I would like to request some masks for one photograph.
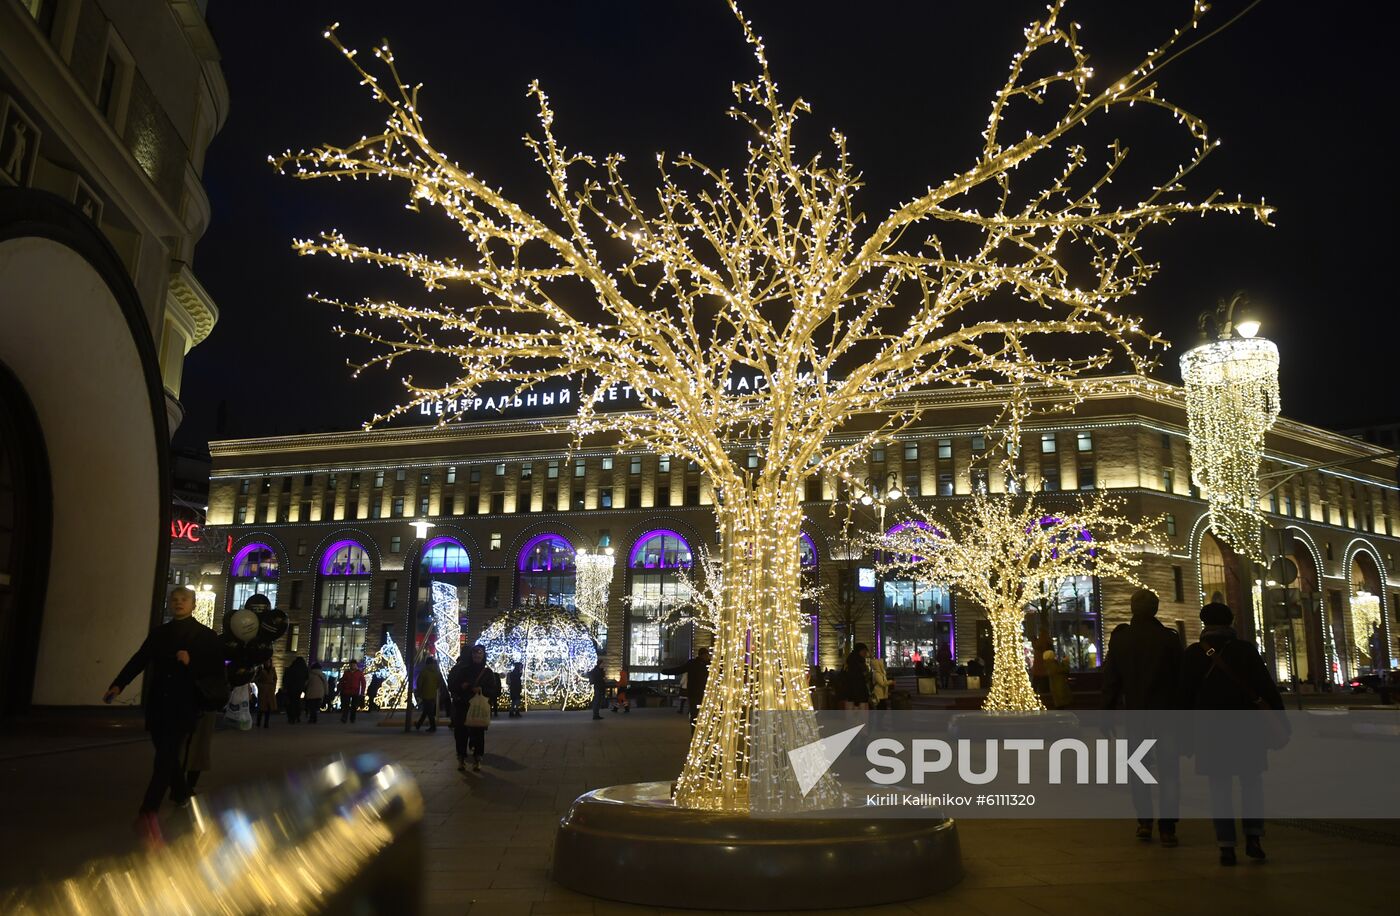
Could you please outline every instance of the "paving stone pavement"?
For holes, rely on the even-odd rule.
[[[679,767],[688,734],[686,718],[664,709],[641,709],[593,723],[586,712],[535,712],[520,720],[498,719],[489,732],[483,771],[465,775],[456,772],[450,732],[404,734],[366,715],[354,726],[326,719],[314,726],[276,723],[268,730],[218,732],[215,741],[215,766],[200,787],[210,793],[241,782],[262,779],[347,751],[377,751],[407,764],[420,782],[427,808],[423,873],[425,913],[437,914],[636,916],[659,911],[584,897],[552,884],[549,871],[557,821],[575,796],[603,785],[673,778]],[[950,892],[860,912],[893,916],[916,914],[1117,913],[1322,913],[1372,910],[1394,865],[1396,848],[1284,825],[1269,825],[1268,864],[1219,868],[1207,822],[1183,822],[1181,847],[1171,851],[1132,840],[1132,821],[961,821],[959,825],[967,878]],[[131,818],[150,765],[149,744],[128,732],[124,741],[54,743],[7,734],[0,742],[0,802],[10,821],[10,838],[0,859],[0,884],[9,886],[73,872],[86,858],[132,850]]]

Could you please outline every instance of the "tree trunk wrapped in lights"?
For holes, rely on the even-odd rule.
[[[1259,470],[1264,448],[1264,436],[1280,412],[1279,354],[1275,344],[1262,338],[1228,338],[1205,343],[1183,354],[1180,363],[1187,401],[1192,478],[1209,503],[1211,529],[1236,551],[1255,560],[1263,560]]]
[[[415,87],[404,82],[386,43],[365,63],[327,31],[388,115],[385,128],[343,147],[327,145],[274,158],[274,165],[299,178],[380,178],[404,182],[412,209],[437,208],[464,233],[461,259],[381,250],[330,232],[295,244],[299,252],[400,269],[432,291],[457,283],[476,295],[469,305],[315,298],[367,321],[347,331],[373,344],[376,352],[355,371],[412,357],[443,357],[453,368],[439,385],[405,379],[408,399],[371,424],[438,402],[472,398],[482,385],[505,382],[523,390],[549,379],[569,378],[581,387],[575,435],[611,434],[622,448],[642,447],[697,464],[716,492],[725,592],[710,683],[676,796],[681,805],[737,811],[747,809],[751,714],[756,710],[811,710],[798,636],[800,490],[808,477],[841,471],[918,419],[918,410],[898,396],[921,386],[1039,385],[1070,403],[1117,359],[1140,371],[1152,337],[1115,308],[1155,271],[1137,245],[1141,230],[1190,214],[1250,213],[1267,222],[1267,207],[1210,195],[1188,199],[1182,180],[1215,147],[1202,122],[1158,96],[1154,70],[1180,49],[1205,8],[1195,3],[1188,24],[1116,81],[1097,81],[1058,1],[1031,27],[992,106],[983,141],[966,167],[874,222],[867,222],[854,197],[861,183],[838,132],[823,156],[798,155],[793,130],[809,106],[780,98],[758,35],[733,7],[758,66],[754,80],[736,85],[732,116],[755,131],[739,168],[712,168],[687,155],[658,159],[659,181],[653,194],[634,194],[619,154],[597,159],[565,148],[553,133],[555,114],[538,84],[528,90],[538,106],[540,130],[525,143],[544,173],[550,208],[535,213],[431,144]],[[1087,119],[1135,105],[1187,130],[1195,147],[1183,165],[1127,194],[1126,149],[1114,143],[1097,162],[1075,138]],[[1016,129],[1012,116],[1050,101],[1057,112],[1042,133]],[[596,397],[625,385],[642,409],[611,413],[595,409]],[[1024,190],[1012,190],[1021,166],[1054,158],[1053,176]],[[833,439],[855,416],[879,413],[882,420],[862,434]],[[1040,345],[1063,338],[1082,345],[1048,358]],[[988,301],[998,294],[1024,317],[997,316]],[[735,376],[762,376],[759,386],[734,385]],[[743,460],[750,449],[760,453],[758,469]]]
[[[1118,577],[1140,586],[1136,574],[1143,552],[1163,550],[1158,534],[1166,522],[1162,516],[1133,522],[1125,518],[1123,500],[1105,495],[1049,500],[1043,495],[990,494],[977,491],[966,504],[936,517],[915,507],[911,520],[871,543],[887,553],[879,566],[887,574],[933,581],[961,591],[985,609],[992,628],[994,655],[992,683],[982,708],[992,711],[1030,711],[1043,709],[1023,662],[1023,622],[1030,606],[1048,582],[1055,584],[1074,576]]]

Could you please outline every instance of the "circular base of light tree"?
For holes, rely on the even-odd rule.
[[[982,711],[953,714],[948,721],[948,732],[951,737],[959,739],[999,739],[1009,737],[1040,737],[1048,739],[1063,737],[1074,733],[1080,728],[1080,719],[1071,711],[1046,709],[1034,711]]]
[[[755,911],[860,907],[918,898],[946,889],[964,877],[957,831],[952,819],[820,817],[756,817],[675,807],[669,781],[605,787],[577,798],[561,822],[555,842],[553,878],[566,888],[596,897],[656,907]]]

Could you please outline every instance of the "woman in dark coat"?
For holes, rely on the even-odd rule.
[[[473,771],[480,771],[480,762],[484,752],[485,727],[466,727],[465,722],[468,705],[473,697],[479,693],[489,700],[499,697],[501,688],[498,676],[487,666],[485,648],[475,644],[451,669],[447,678],[447,685],[452,701],[451,721],[453,725],[459,771],[465,771],[468,751],[473,755]]]
[[[863,642],[855,645],[847,660],[841,679],[841,698],[844,709],[870,709],[873,679],[867,660],[868,648]]]
[[[292,661],[283,674],[283,692],[285,708],[289,724],[300,724],[303,707],[302,697],[309,677],[309,668],[304,658],[299,656]]]
[[[1249,711],[1250,717],[1212,715],[1197,718],[1194,744],[1196,773],[1209,779],[1215,831],[1222,865],[1234,865],[1236,837],[1233,800],[1233,781],[1239,780],[1247,856],[1262,860],[1263,808],[1262,774],[1267,768],[1267,755],[1273,724],[1263,717],[1283,711],[1280,694],[1253,642],[1237,638],[1232,622],[1234,613],[1225,604],[1211,603],[1203,607],[1199,615],[1204,625],[1200,641],[1185,650],[1182,661],[1182,706],[1187,709]]]

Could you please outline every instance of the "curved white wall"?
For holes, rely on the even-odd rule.
[[[99,703],[104,689],[147,633],[161,536],[159,465],[146,378],[127,321],[105,282],[82,257],[62,244],[41,238],[20,238],[0,242],[0,359],[16,375],[30,397],[44,433],[53,487],[53,545],[33,696],[34,704],[86,705]],[[140,698],[139,681],[127,689],[118,702],[136,703]]]

